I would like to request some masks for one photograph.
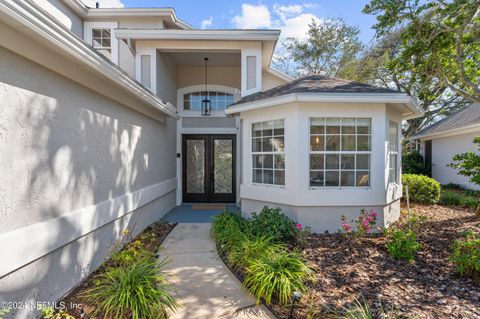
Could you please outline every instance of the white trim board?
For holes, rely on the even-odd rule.
[[[226,114],[230,115],[242,112],[285,104],[295,102],[322,102],[339,103],[343,102],[348,103],[386,103],[403,104],[410,110],[411,114],[418,115],[423,115],[423,111],[419,109],[417,104],[412,98],[405,94],[401,93],[387,93],[383,94],[373,93],[294,93],[290,94],[272,97],[234,105],[226,109]],[[404,119],[410,117],[406,116]]]
[[[454,129],[446,130],[434,133],[429,133],[412,137],[411,140],[429,140],[431,139],[445,137],[458,135],[471,133],[475,132],[480,131],[480,124],[475,124],[463,127]]]
[[[177,186],[177,179],[173,178],[124,195],[73,211],[52,219],[20,228],[0,235],[0,243],[2,247],[2,261],[0,265],[0,278],[18,269],[31,262],[40,258],[85,235],[130,213],[144,205],[165,195],[175,190]]]
[[[190,40],[240,40],[253,41],[257,40],[266,41],[277,41],[280,34],[280,30],[202,30],[196,29],[192,30],[154,29],[125,29],[119,28],[116,33],[117,38],[122,39],[135,39],[139,40],[156,39]]]

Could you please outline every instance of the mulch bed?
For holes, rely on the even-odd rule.
[[[326,318],[328,313],[335,313],[352,303],[355,298],[368,303],[372,309],[379,310],[380,303],[393,307],[403,315],[416,318],[480,318],[480,283],[470,279],[460,278],[453,263],[449,261],[452,241],[461,238],[465,230],[480,231],[480,218],[475,216],[473,209],[432,205],[417,205],[412,208],[416,215],[428,217],[426,221],[422,222],[418,236],[422,248],[414,262],[397,261],[390,257],[385,247],[386,239],[380,235],[374,235],[369,238],[361,239],[358,245],[338,234],[311,235],[303,252],[316,272],[317,282],[310,285],[308,292],[295,312],[295,318],[307,318],[307,313],[317,313],[312,318]],[[272,306],[280,318],[287,318],[289,310],[276,305]]]
[[[68,313],[76,318],[104,318],[103,315],[97,316],[97,317],[90,315],[94,309],[94,305],[87,303],[81,295],[84,291],[92,286],[92,282],[96,275],[103,273],[111,264],[111,260],[108,260],[85,279],[66,296],[62,300],[67,306],[74,304],[81,304],[85,315],[82,317],[80,309],[69,309]],[[166,237],[174,228],[176,224],[167,223],[162,221],[152,224],[130,241],[131,242],[138,240],[142,242],[144,248],[148,251],[155,254]],[[128,247],[127,243],[124,248]]]

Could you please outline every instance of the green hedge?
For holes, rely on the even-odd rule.
[[[402,174],[402,181],[404,193],[405,195],[405,186],[408,185],[409,193],[410,200],[414,202],[426,204],[431,204],[439,202],[441,188],[440,183],[434,179],[423,175],[407,174]]]

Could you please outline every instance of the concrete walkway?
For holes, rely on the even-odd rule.
[[[190,220],[189,214],[197,214],[204,217],[193,223],[180,222],[164,241],[160,254],[161,258],[168,257],[171,261],[168,265],[167,270],[171,275],[170,279],[178,290],[178,301],[182,308],[175,313],[170,318],[182,319],[211,318],[276,318],[263,306],[254,306],[255,300],[241,284],[237,278],[228,270],[216,253],[215,246],[209,235],[211,217],[221,212],[192,211],[182,207],[186,214],[180,215],[182,220]],[[171,214],[176,215],[175,211],[164,218],[170,221],[178,221]]]

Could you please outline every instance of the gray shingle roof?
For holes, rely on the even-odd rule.
[[[429,126],[420,131],[412,137],[415,138],[427,135],[435,134],[443,132],[470,126],[476,124],[480,124],[480,104],[473,104],[469,106],[464,108]]]
[[[355,82],[337,78],[328,77],[320,75],[309,75],[291,81],[268,90],[249,95],[243,98],[230,106],[232,106],[256,101],[274,97],[296,93],[402,93],[402,92],[363,83]]]

